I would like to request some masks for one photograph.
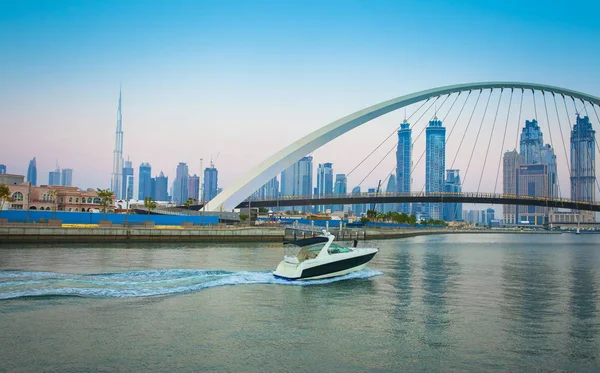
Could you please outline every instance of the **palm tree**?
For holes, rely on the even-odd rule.
[[[54,217],[52,218],[56,219],[57,203],[57,190],[55,189],[51,190],[47,193],[51,196],[53,203]]]
[[[153,198],[151,197],[145,197],[144,202],[144,206],[147,210],[148,214],[148,219],[150,222],[150,210],[153,210],[157,207],[157,203],[151,199]]]
[[[191,206],[197,201],[195,198],[189,197],[185,203],[184,201],[184,206],[187,207],[188,211],[188,213],[186,216],[186,222],[188,221],[189,213]]]
[[[97,195],[101,198],[101,204],[103,207],[104,216],[104,220],[106,220],[106,216],[107,210],[108,205],[112,204],[114,195],[113,192],[108,189],[99,189],[98,187],[97,191]]]
[[[6,185],[0,185],[0,217],[2,212],[4,204],[7,202],[12,202],[12,200],[10,190],[8,186]]]
[[[376,217],[376,211],[374,210],[367,210],[366,216],[371,220],[369,221],[374,221]]]

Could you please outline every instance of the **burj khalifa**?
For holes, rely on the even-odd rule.
[[[121,189],[122,183],[123,155],[123,142],[121,102],[121,88],[119,94],[119,99],[117,115],[117,123],[115,141],[115,149],[113,155],[113,171],[111,177],[111,189],[114,194],[114,198],[123,198]]]

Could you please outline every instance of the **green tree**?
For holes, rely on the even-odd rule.
[[[144,202],[144,207],[147,209],[148,219],[150,222],[150,211],[156,209],[157,205],[158,204],[154,201],[153,201],[152,197],[145,197]]]
[[[412,215],[408,216],[408,220],[407,222],[411,225],[416,225],[417,221],[416,216],[411,214]]]
[[[268,208],[262,207],[259,208],[259,213],[263,214],[267,214],[269,212]]]
[[[369,223],[370,221],[370,219],[368,217],[364,216],[360,218],[360,222],[364,224]]]
[[[194,198],[190,197],[184,202],[184,206],[187,207],[188,211],[188,215],[186,215],[186,221],[188,221],[189,213],[191,207],[197,200]]]
[[[104,220],[106,220],[107,209],[109,205],[111,205],[113,202],[114,193],[108,189],[99,189],[98,187],[97,191],[97,195],[101,200],[101,204],[103,207],[104,216]]]
[[[367,218],[371,221],[374,221],[376,217],[376,211],[374,210],[368,210],[366,213]]]
[[[6,185],[0,185],[0,217],[5,203],[8,202],[12,202],[12,200],[10,190],[8,186]]]
[[[247,220],[249,216],[246,214],[240,214],[239,216],[240,220],[244,222],[245,221]]]

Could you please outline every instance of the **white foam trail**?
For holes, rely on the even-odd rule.
[[[241,272],[173,269],[169,270],[134,271],[127,272],[79,275],[44,272],[18,271],[0,271],[0,300],[12,299],[25,297],[60,296],[104,297],[113,298],[139,297],[193,293],[203,289],[224,286],[252,284],[272,284],[294,286],[308,286],[324,284],[352,279],[366,278],[381,275],[381,272],[373,270],[368,268],[339,277],[317,280],[291,281],[275,278],[271,271],[239,271]]]

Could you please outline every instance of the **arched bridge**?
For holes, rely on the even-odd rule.
[[[500,89],[521,90],[521,92],[528,90],[551,94],[553,97],[561,96],[600,106],[600,98],[587,94],[563,88],[533,83],[515,82],[480,82],[440,87],[414,93],[396,98],[377,104],[356,112],[333,122],[305,136],[276,153],[253,168],[209,202],[206,208],[213,211],[223,211],[233,209],[268,181],[292,165],[303,157],[345,133],[365,123],[395,110],[423,101],[455,93]],[[402,199],[395,199],[388,202],[398,202]],[[495,203],[507,203],[505,199]],[[321,203],[335,203],[333,201]],[[377,198],[387,198],[381,196]]]
[[[407,203],[412,202],[447,203],[499,204],[503,205],[538,206],[552,208],[563,208],[579,210],[600,212],[600,204],[559,199],[552,199],[541,197],[522,196],[486,193],[436,193],[415,192],[411,193],[365,193],[318,196],[292,196],[266,200],[257,200],[249,199],[239,204],[237,208],[248,207],[249,203],[251,207],[272,207],[330,205],[359,204]]]

